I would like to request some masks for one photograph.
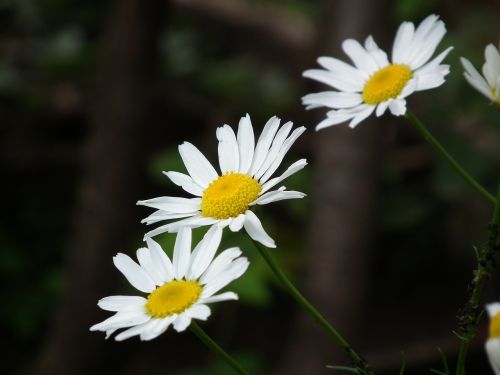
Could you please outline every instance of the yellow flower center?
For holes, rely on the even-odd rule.
[[[391,64],[381,69],[371,76],[363,88],[362,97],[365,103],[368,104],[375,105],[380,103],[397,97],[401,92],[407,83],[413,76],[411,69],[407,65],[401,64]]]
[[[197,301],[202,291],[202,287],[197,281],[173,280],[164,284],[160,287],[154,290],[147,298],[147,302],[145,306],[147,314],[155,318],[164,318],[170,315],[179,313],[185,310]]]
[[[226,219],[231,217],[235,217],[245,212],[248,208],[249,204],[253,202],[258,196],[262,188],[260,183],[247,174],[235,173],[231,172],[220,177],[209,185],[203,193],[201,204],[201,211],[203,216],[219,219]]]
[[[489,338],[500,338],[500,313],[498,313],[492,317],[490,321],[489,332]]]

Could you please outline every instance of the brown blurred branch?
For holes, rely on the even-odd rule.
[[[277,6],[268,4],[253,5],[251,1],[237,0],[173,0],[173,4],[181,8],[189,10],[229,27],[247,30],[251,33],[256,33],[266,37],[268,41],[272,41],[281,48],[285,47],[289,49],[298,50],[303,50],[311,46],[314,39],[314,34],[312,25],[303,18],[292,14]]]
[[[107,35],[103,45],[102,65],[100,70],[91,121],[93,125],[86,149],[78,204],[75,214],[75,226],[66,268],[66,285],[59,308],[55,313],[50,335],[42,346],[42,351],[36,366],[36,374],[57,375],[99,373],[98,360],[105,356],[103,336],[89,333],[89,326],[103,318],[96,305],[98,299],[110,292],[116,274],[110,272],[112,265],[111,255],[128,246],[131,240],[129,233],[139,233],[140,228],[134,211],[137,198],[137,182],[141,176],[140,132],[148,117],[156,49],[155,42],[162,17],[163,1],[118,0],[111,9]],[[109,355],[105,361],[109,369]]]

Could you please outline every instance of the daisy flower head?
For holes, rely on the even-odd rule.
[[[101,309],[114,312],[114,315],[100,323],[93,325],[89,330],[106,332],[106,339],[118,329],[125,329],[114,338],[119,341],[138,335],[142,341],[152,340],[167,330],[170,325],[178,332],[184,331],[190,324],[192,319],[206,320],[211,312],[207,304],[222,301],[239,299],[235,292],[216,293],[245,272],[249,264],[247,258],[241,257],[240,248],[229,248],[214,258],[221,240],[222,232],[221,227],[212,226],[191,253],[191,228],[182,228],[177,235],[172,260],[170,260],[158,243],[151,239],[147,239],[147,247],[137,250],[138,264],[125,254],[119,253],[113,258],[114,264],[134,287],[148,296],[112,296],[101,299],[97,304]]]
[[[305,159],[297,160],[280,176],[271,178],[280,165],[284,157],[298,137],[306,130],[302,126],[292,131],[292,123],[288,122],[280,126],[280,119],[273,117],[269,119],[256,143],[250,118],[248,114],[240,120],[237,135],[228,124],[217,128],[218,150],[220,174],[197,148],[187,141],[179,146],[179,153],[189,174],[180,173],[175,171],[163,172],[175,184],[182,187],[185,191],[195,196],[194,198],[171,197],[167,196],[141,201],[137,204],[157,209],[154,213],[142,220],[143,223],[151,224],[167,220],[172,222],[163,225],[147,233],[145,237],[152,237],[165,232],[176,232],[184,226],[197,227],[209,225],[228,226],[234,233],[244,227],[250,237],[268,247],[275,247],[274,241],[265,231],[260,221],[250,208],[255,205],[264,205],[281,200],[302,198],[306,195],[302,192],[286,190],[285,186],[272,190],[286,178],[300,170],[307,164]]]
[[[324,107],[330,108],[326,118],[317,125],[316,130],[350,121],[349,125],[352,129],[374,112],[378,118],[388,109],[394,115],[399,116],[406,113],[406,97],[416,91],[428,90],[442,85],[445,81],[444,77],[449,73],[449,66],[440,64],[453,47],[448,48],[430,60],[446,31],[444,23],[435,15],[430,15],[416,27],[410,22],[403,22],[398,29],[393,45],[391,60],[389,61],[387,54],[376,44],[372,36],[368,37],[363,45],[352,39],[345,40],[342,45],[343,50],[353,62],[354,66],[332,57],[319,57],[317,61],[324,69],[305,70],[303,76],[329,85],[335,90],[309,94],[302,98],[302,103],[309,109]]]
[[[482,68],[483,77],[469,61],[463,57],[460,59],[465,70],[464,75],[469,84],[494,103],[500,106],[500,45],[498,50],[493,44],[489,44],[485,49],[485,62]]]
[[[496,375],[500,375],[500,303],[495,303],[487,304],[486,309],[490,318],[489,332],[489,336],[486,342],[485,347],[491,366],[494,371]]]

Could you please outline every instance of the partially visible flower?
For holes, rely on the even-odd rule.
[[[115,340],[120,341],[138,335],[141,340],[152,340],[164,332],[171,324],[177,332],[184,331],[190,324],[192,319],[206,320],[211,312],[207,304],[222,301],[239,299],[235,292],[216,293],[245,272],[249,264],[248,260],[242,256],[239,248],[231,248],[222,252],[214,259],[215,254],[221,241],[222,231],[221,227],[213,226],[205,235],[202,240],[191,253],[191,228],[184,228],[179,231],[175,243],[172,262],[157,242],[147,238],[147,247],[137,250],[138,264],[125,254],[119,253],[112,259],[115,265],[135,288],[149,295],[145,296],[112,296],[101,299],[97,305],[104,310],[116,312],[113,316],[91,327],[90,331],[105,331],[107,338],[118,329],[127,328],[116,336]]]
[[[386,52],[380,49],[370,35],[362,46],[358,41],[351,39],[345,40],[342,45],[343,50],[353,62],[354,66],[332,57],[320,57],[317,62],[327,70],[315,69],[304,71],[303,76],[326,84],[337,90],[308,94],[302,98],[302,103],[309,109],[321,107],[331,108],[326,118],[317,125],[316,130],[349,121],[349,125],[352,129],[375,111],[377,117],[381,116],[388,108],[393,115],[399,116],[406,113],[406,98],[414,92],[436,88],[445,82],[444,78],[449,72],[449,66],[440,64],[453,47],[448,48],[433,59],[429,61],[446,32],[445,24],[435,15],[429,15],[416,29],[412,22],[403,22],[398,29],[393,45],[391,62],[389,62]]]
[[[486,306],[486,309],[490,318],[489,332],[489,336],[486,342],[485,347],[490,363],[496,375],[500,375],[500,303],[491,303]]]
[[[460,59],[465,70],[464,75],[469,84],[494,103],[500,106],[500,45],[498,50],[493,44],[489,44],[485,49],[485,62],[482,68],[483,77],[479,73],[469,61],[463,57]]]
[[[281,200],[303,198],[306,194],[296,191],[289,191],[283,186],[275,190],[270,190],[285,179],[303,168],[307,163],[305,159],[297,160],[279,177],[271,178],[280,165],[284,157],[298,137],[305,131],[304,127],[297,128],[290,134],[293,125],[290,121],[280,127],[280,119],[273,117],[267,122],[256,144],[250,117],[246,115],[240,119],[237,136],[228,124],[217,129],[218,151],[221,174],[219,175],[211,164],[195,146],[187,142],[179,145],[179,152],[189,175],[173,171],[163,172],[174,183],[197,198],[162,197],[141,201],[137,204],[158,209],[142,221],[149,225],[160,221],[182,219],[159,227],[147,233],[145,237],[152,237],[165,232],[175,232],[184,226],[195,227],[210,225],[228,226],[234,233],[244,227],[250,237],[268,247],[275,247],[274,240],[265,232],[259,219],[249,208],[254,205],[264,205]]]

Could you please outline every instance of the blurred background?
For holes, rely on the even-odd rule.
[[[441,369],[438,347],[454,362],[458,341],[451,331],[457,330],[456,311],[466,300],[466,286],[472,275],[473,246],[485,243],[491,208],[439,158],[404,119],[390,116],[367,120],[353,130],[344,125],[314,133],[314,125],[325,115],[323,110],[304,112],[299,97],[326,87],[300,77],[303,70],[316,67],[315,57],[326,54],[347,60],[339,45],[347,37],[362,39],[371,33],[382,48],[390,51],[393,35],[403,19],[418,22],[431,13],[440,14],[449,31],[438,50],[452,44],[456,47],[446,60],[452,67],[445,86],[411,96],[409,105],[459,160],[492,192],[497,188],[500,162],[500,112],[464,81],[458,56],[465,56],[480,68],[486,44],[499,42],[500,1],[407,0],[273,0],[115,0],[1,0],[0,5],[0,153],[2,207],[0,218],[0,316],[2,372],[10,374],[232,374],[229,369],[188,331],[179,335],[172,330],[147,344],[135,338],[119,344],[87,329],[110,315],[95,306],[99,297],[133,292],[111,261],[117,251],[134,254],[146,229],[139,221],[152,211],[135,205],[136,200],[183,193],[160,172],[183,169],[176,145],[188,139],[214,162],[217,154],[215,128],[225,123],[235,126],[242,115],[250,113],[257,135],[272,114],[308,128],[287,156],[281,170],[303,156],[311,162],[307,168],[287,180],[287,188],[308,192],[304,200],[280,202],[267,207],[260,216],[279,248],[273,253],[304,293],[369,361],[378,374],[398,374],[403,349],[408,354],[409,374],[427,374],[430,367]],[[346,357],[281,288],[244,235],[226,232],[223,246],[240,245],[252,262],[249,271],[231,287],[240,294],[240,301],[213,306],[213,316],[201,326],[254,374],[327,374],[326,364],[347,364]],[[482,350],[488,327],[485,321],[472,345],[468,364],[471,374],[491,374]],[[499,299],[499,279],[495,274],[483,301]],[[159,241],[170,251],[174,235],[163,235]]]

